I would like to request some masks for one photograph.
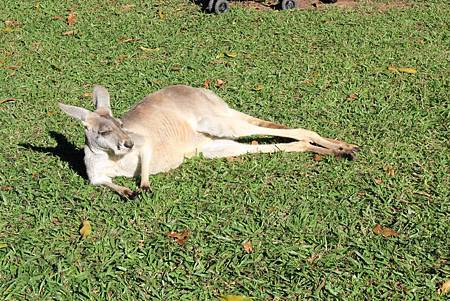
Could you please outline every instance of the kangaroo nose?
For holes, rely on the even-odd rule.
[[[126,142],[125,140],[124,146],[130,149],[134,146],[134,145],[133,141],[129,140],[127,140]]]

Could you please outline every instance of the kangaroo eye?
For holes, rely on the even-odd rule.
[[[111,130],[101,130],[103,131],[99,131],[99,134],[103,136],[107,135],[111,133]]]

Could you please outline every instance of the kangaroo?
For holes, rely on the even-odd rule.
[[[137,194],[130,189],[113,183],[112,178],[117,176],[134,177],[140,176],[140,190],[150,190],[149,175],[168,171],[181,165],[184,159],[201,153],[206,158],[217,158],[235,156],[251,153],[271,153],[280,151],[291,152],[312,152],[325,155],[332,154],[353,159],[358,147],[338,140],[324,138],[315,132],[299,128],[293,129],[286,126],[257,118],[232,109],[220,97],[210,90],[182,85],[169,86],[147,96],[119,119],[114,117],[111,110],[109,93],[103,86],[95,85],[93,91],[93,102],[96,108],[93,112],[83,108],[59,103],[59,107],[67,114],[81,121],[85,128],[86,144],[84,148],[86,169],[90,182],[94,185],[104,185],[112,189],[125,198],[132,198]],[[276,136],[290,138],[295,142],[256,145],[241,143],[234,141],[239,138],[253,135]]]

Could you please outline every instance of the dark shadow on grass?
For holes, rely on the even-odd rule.
[[[67,162],[72,170],[73,169],[78,175],[87,180],[88,179],[83,159],[84,159],[84,153],[83,149],[78,148],[63,135],[57,132],[51,131],[50,136],[57,142],[57,146],[53,147],[49,147],[35,146],[28,143],[22,143],[18,145],[30,150],[43,153],[47,153],[59,158],[63,161]]]

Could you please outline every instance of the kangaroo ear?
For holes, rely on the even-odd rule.
[[[111,117],[113,115],[112,114],[110,106],[110,97],[108,92],[106,88],[102,86],[98,85],[94,85],[93,94],[93,102],[95,106],[97,111],[107,112]]]
[[[89,110],[79,107],[68,105],[61,103],[58,104],[58,105],[62,111],[63,111],[72,117],[78,119],[83,122],[84,125],[87,117],[90,112]]]

